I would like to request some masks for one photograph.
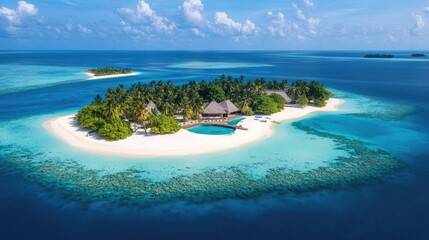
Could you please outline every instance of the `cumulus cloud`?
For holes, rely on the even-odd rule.
[[[305,16],[304,12],[294,3],[292,3],[292,7],[295,9],[295,13],[297,17],[300,22],[300,25],[302,25],[302,27],[307,28],[308,32],[309,33],[313,35],[317,34],[317,27],[318,27],[320,23],[320,19],[315,17],[309,17]],[[305,0],[304,2],[307,6],[311,6],[314,7],[314,3],[310,1],[306,2]]]
[[[216,12],[215,17],[215,23],[219,25],[225,26],[226,28],[235,32],[241,33],[244,34],[250,34],[254,32],[256,32],[256,27],[254,23],[251,20],[247,19],[246,20],[244,24],[239,22],[234,21],[233,19],[228,16],[226,12]]]
[[[205,37],[205,34],[198,29],[196,28],[192,28],[191,31],[195,36],[204,37]]]
[[[78,24],[77,27],[78,32],[79,32],[85,35],[88,34],[92,33],[92,30],[85,26],[83,26],[80,24]]]
[[[309,30],[310,33],[312,34],[316,34],[317,32],[316,30],[318,26],[320,23],[320,19],[318,18],[311,17],[309,18],[308,18],[307,22]]]
[[[303,0],[304,4],[308,7],[311,8],[315,7],[314,1],[313,3],[311,0]]]
[[[200,24],[204,22],[204,18],[202,13],[204,10],[204,6],[201,0],[187,0],[183,2],[182,9],[186,19],[190,22],[196,24]]]
[[[413,14],[414,24],[411,28],[410,31],[411,36],[417,36],[421,35],[426,26],[426,22],[422,15],[417,14]]]
[[[268,30],[271,34],[271,35],[275,36],[277,35],[281,37],[285,37],[286,36],[287,26],[287,21],[283,13],[279,12],[277,14],[271,13],[273,12],[268,12],[268,16],[269,16],[271,20],[269,25]]]
[[[281,37],[292,38],[300,40],[304,40],[318,34],[317,30],[319,26],[321,21],[319,18],[311,16],[306,16],[300,8],[297,5],[293,3],[292,6],[295,10],[296,18],[288,20],[282,12],[275,13],[271,12],[268,12],[269,22],[268,30],[272,36],[277,36]]]
[[[25,1],[19,1],[16,8],[13,9],[3,6],[0,9],[0,29],[4,30],[9,34],[14,34],[25,33],[21,30],[24,28],[29,28],[33,24],[37,23],[39,21],[38,14],[38,9],[34,4],[28,3]],[[36,30],[32,30],[26,31],[27,34]]]
[[[415,23],[415,27],[420,30],[425,28],[426,24],[425,20],[424,20],[423,16],[416,14],[417,15],[413,15],[413,16]]]
[[[16,9],[12,9],[2,6],[0,9],[0,16],[6,20],[9,24],[14,25],[18,25],[20,24],[27,19],[37,16],[38,10],[34,4],[28,3],[25,1],[19,1]]]
[[[237,31],[240,31],[242,27],[242,24],[238,22],[236,22],[230,18],[228,16],[226,12],[216,12],[215,17],[215,23],[218,24],[222,24],[227,26],[228,28],[233,29]]]
[[[128,27],[132,27],[131,24],[136,25],[133,27],[139,28],[144,28],[145,31],[142,29],[136,32],[141,32],[150,31],[153,29],[159,32],[167,32],[167,33],[171,32],[176,28],[175,24],[171,23],[167,18],[157,15],[154,10],[150,6],[150,5],[143,0],[140,0],[137,5],[135,9],[123,8],[119,8],[118,12],[123,18],[130,23],[126,23],[124,22],[120,24]]]
[[[306,17],[303,12],[302,9],[298,8],[298,7],[294,2],[292,5],[295,10],[296,14],[296,15],[298,18],[298,19],[302,20],[306,20]]]
[[[77,32],[81,34],[82,35],[87,35],[93,33],[92,29],[88,28],[88,27],[81,24],[78,24],[69,23],[65,24],[65,30],[68,32]]]

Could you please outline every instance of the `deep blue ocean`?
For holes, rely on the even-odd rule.
[[[0,239],[250,239],[400,239],[429,240],[429,86],[429,58],[411,58],[411,51],[389,52],[396,56],[392,59],[366,59],[361,57],[369,52],[349,51],[88,51],[0,51]],[[212,80],[222,74],[248,79],[261,78],[293,81],[299,79],[320,81],[346,102],[338,113],[316,115],[300,120],[285,123],[277,127],[275,136],[250,146],[226,152],[172,159],[124,159],[80,152],[55,139],[42,126],[43,122],[54,117],[72,113],[91,101],[96,94],[104,95],[106,88],[114,88],[119,84],[130,85],[139,81],[145,83],[155,80],[172,80],[175,85],[191,81]],[[180,175],[204,174],[214,169],[227,171],[233,167],[249,174],[257,180],[263,178],[271,169],[284,167],[303,172],[326,166],[337,157],[352,154],[336,147],[339,139],[349,139],[367,143],[389,154],[390,158],[403,164],[402,168],[372,179],[355,179],[344,184],[328,185],[292,192],[264,191],[254,195],[234,195],[234,189],[219,199],[208,197],[195,202],[180,198],[144,205],[120,198],[108,199],[115,193],[101,192],[98,199],[92,198],[99,189],[79,184],[80,173],[61,176],[55,169],[78,169],[88,175],[99,170],[106,174],[118,175],[130,168],[147,171],[145,176],[153,181],[166,181]],[[89,67],[129,67],[142,74],[136,76],[89,81],[84,73]],[[211,183],[208,179],[204,186],[209,189]],[[305,132],[303,125],[314,130]],[[375,155],[362,156],[371,160]]]

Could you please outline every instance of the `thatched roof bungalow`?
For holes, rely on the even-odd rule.
[[[203,116],[212,117],[224,117],[222,116],[226,113],[224,109],[220,104],[215,101],[214,100],[205,106]]]
[[[225,111],[228,115],[231,114],[238,112],[239,110],[230,100],[226,100],[218,104],[225,110]]]
[[[288,104],[292,102],[292,99],[287,95],[285,91],[281,90],[267,90],[264,92],[268,95],[275,94],[277,94],[281,96],[285,99]]]
[[[156,111],[157,109],[157,107],[154,102],[151,101],[147,104],[146,109],[148,112]]]

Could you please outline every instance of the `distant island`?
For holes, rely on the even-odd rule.
[[[366,58],[392,58],[395,56],[391,54],[367,54],[363,57]]]
[[[120,69],[122,68],[105,67],[102,67],[98,68],[92,68],[85,72],[86,75],[90,77],[88,80],[94,80],[111,78],[128,77],[138,75],[142,73],[138,72],[133,72],[130,68],[126,68]]]
[[[132,73],[132,72],[131,68],[122,68],[124,69],[117,68],[107,67],[104,67],[100,68],[96,68],[90,69],[89,68],[88,73],[92,74],[97,77],[100,76],[107,76],[121,74],[128,74]]]
[[[426,57],[426,55],[424,54],[418,53],[414,53],[410,56],[415,57]]]

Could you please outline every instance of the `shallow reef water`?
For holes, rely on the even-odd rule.
[[[298,193],[336,188],[351,185],[363,185],[390,175],[403,167],[404,163],[392,157],[389,153],[362,141],[352,140],[342,136],[319,131],[300,122],[293,122],[293,127],[312,135],[324,138],[328,138],[335,142],[337,148],[351,153],[348,157],[340,156],[325,166],[307,171],[301,171],[279,167],[269,169],[264,177],[255,178],[245,173],[238,167],[230,167],[222,170],[210,169],[189,175],[178,175],[162,181],[156,181],[146,178],[144,169],[130,168],[121,172],[110,174],[106,174],[101,171],[87,169],[73,159],[45,159],[41,161],[31,161],[36,156],[33,151],[22,149],[18,152],[14,151],[14,145],[4,145],[0,146],[2,154],[0,164],[16,170],[20,174],[30,180],[38,183],[49,189],[55,190],[63,196],[72,200],[91,202],[99,201],[126,204],[149,205],[171,201],[201,202],[235,198],[244,199],[256,197],[268,193]],[[38,155],[43,157],[44,153],[35,153]]]

